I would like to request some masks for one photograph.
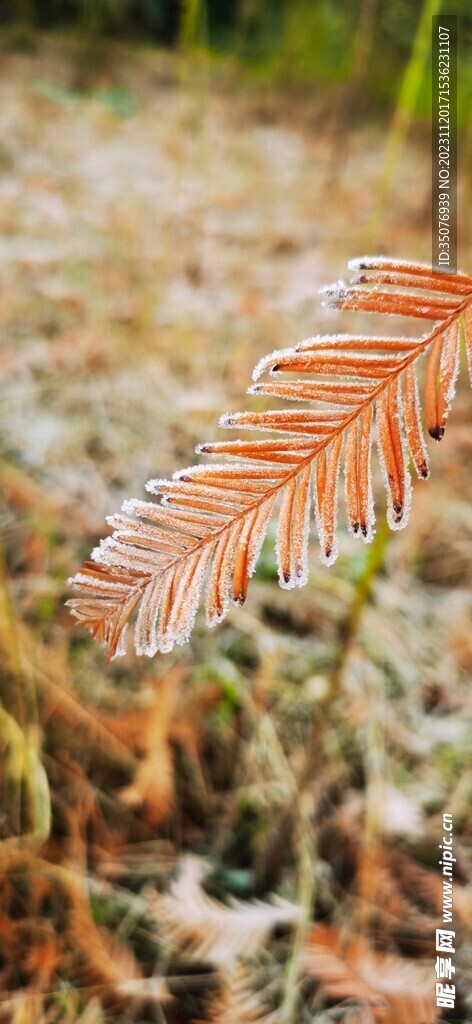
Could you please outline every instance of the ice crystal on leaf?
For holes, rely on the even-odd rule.
[[[290,348],[276,350],[258,361],[248,393],[288,401],[290,407],[224,414],[219,426],[245,431],[242,439],[207,442],[196,449],[209,460],[176,472],[171,480],[153,479],[145,486],[159,501],[125,500],[121,513],[108,519],[114,532],[99,545],[71,582],[80,595],[69,602],[73,615],[108,647],[110,657],[123,653],[126,625],[138,609],[134,638],[137,653],[152,656],[188,641],[204,588],[207,620],[211,627],[224,620],[231,598],[236,605],[243,604],[274,509],[278,510],[276,550],[280,586],[289,589],[303,585],[308,577],[308,545],[312,495],[322,561],[330,566],[337,556],[338,478],[342,467],[348,526],[353,536],[369,543],[373,536],[375,519],[372,492],[371,449],[375,435],[387,496],[387,520],[394,531],[406,525],[411,502],[410,462],[421,480],[430,474],[416,370],[419,356],[427,354],[424,394],[424,422],[429,435],[438,441],[443,437],[457,379],[463,335],[472,376],[472,278],[463,273],[442,275],[421,264],[381,257],[361,257],[348,265],[355,276],[349,286],[340,281],[323,290],[330,308],[429,321],[429,331],[420,336],[335,334],[313,336]]]

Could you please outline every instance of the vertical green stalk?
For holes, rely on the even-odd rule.
[[[433,16],[439,13],[440,0],[424,0],[411,54],[402,81],[385,149],[379,181],[377,201],[373,214],[367,225],[364,244],[369,247],[375,244],[386,210],[392,183],[415,111],[426,67],[431,51],[431,28]]]
[[[198,45],[205,45],[207,41],[207,16],[205,0],[184,0],[182,7],[182,12],[180,34],[180,43],[184,48],[198,47]]]
[[[299,985],[301,974],[301,959],[311,925],[315,894],[315,875],[316,849],[313,825],[310,819],[311,800],[306,798],[306,794],[301,793],[299,800],[298,834],[297,841],[298,879],[297,903],[302,907],[302,916],[296,928],[290,956],[284,978],[284,998],[278,1014],[278,1024],[297,1024],[299,1017]]]

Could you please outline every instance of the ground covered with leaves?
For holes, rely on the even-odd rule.
[[[471,693],[472,639],[471,413],[464,373],[443,442],[431,451],[432,478],[415,486],[409,528],[392,536],[384,527],[380,478],[377,534],[370,548],[343,531],[338,563],[327,570],[313,545],[309,585],[298,594],[278,589],[273,533],[269,535],[246,604],[212,632],[200,618],[190,648],[150,661],[129,655],[107,667],[102,651],[74,626],[66,609],[67,579],[103,533],[104,519],[127,497],[143,497],[144,481],[190,464],[196,442],[218,437],[217,416],[240,405],[254,365],[264,353],[318,332],[360,327],[358,319],[321,309],[316,289],[344,272],[347,258],[367,248],[429,260],[429,147],[420,125],[397,169],[387,201],[383,192],[385,133],[380,125],[346,127],[338,110],[330,120],[318,96],[256,90],[236,70],[143,50],[118,49],[93,68],[67,40],[43,40],[32,54],[15,54],[3,39],[1,69],[0,217],[2,410],[1,442],[0,745],[2,750],[0,840],[0,1020],[17,1024],[102,1024],[106,1021],[170,1024],[309,1024],[433,1024],[435,1020],[435,930],[442,921],[442,880],[439,861],[443,811],[453,814],[455,862],[454,904],[456,1009],[444,1019],[472,1021]],[[470,181],[460,180],[461,252],[465,270],[471,271]]]

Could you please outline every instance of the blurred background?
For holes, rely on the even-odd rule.
[[[431,447],[432,479],[416,485],[408,529],[392,536],[384,527],[384,495],[376,466],[377,535],[371,548],[356,543],[340,515],[340,558],[331,570],[322,566],[313,543],[310,584],[297,594],[279,590],[271,532],[245,605],[212,632],[200,617],[190,646],[152,661],[129,655],[107,667],[102,650],[74,625],[65,607],[69,577],[107,529],[105,519],[127,497],[144,497],[144,482],[192,463],[195,443],[216,438],[221,413],[245,407],[252,368],[263,354],[323,331],[374,329],[366,318],[324,310],[316,293],[321,285],[346,274],[346,260],[370,250],[427,262],[431,259],[430,42],[437,0],[184,0],[4,0],[0,11],[1,521],[0,588],[0,1020],[20,1024],[102,1024],[106,1021],[241,1024],[262,1020],[276,1024],[430,1024],[439,1019],[434,997],[435,931],[442,913],[442,886],[438,857],[443,811],[454,814],[457,1005],[442,1020],[472,1021],[471,697],[472,541],[470,461],[472,425],[465,365],[443,443]],[[466,0],[446,5],[459,16],[459,267],[472,272],[471,192],[472,10]]]

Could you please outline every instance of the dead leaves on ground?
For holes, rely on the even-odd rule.
[[[192,855],[187,855],[182,859],[180,873],[177,879],[172,883],[168,892],[151,900],[152,913],[167,939],[174,947],[191,953],[194,959],[229,969],[233,968],[240,958],[251,958],[261,950],[275,928],[291,929],[301,920],[302,908],[281,899],[268,902],[256,901],[249,903],[233,900],[227,905],[217,902],[204,891],[202,884],[206,871],[204,862]]]
[[[281,974],[262,999],[254,967],[266,970],[268,957],[289,957],[293,934],[300,921],[301,908],[288,899],[217,900],[206,891],[207,861],[190,854],[180,858],[172,842],[167,850],[123,845],[125,833],[110,827],[96,786],[77,760],[77,747],[66,748],[65,737],[85,733],[88,751],[99,751],[106,765],[118,764],[132,776],[127,786],[115,788],[116,807],[141,812],[152,831],[161,826],[178,805],[172,761],[177,747],[197,772],[204,746],[207,715],[221,697],[221,686],[210,679],[202,688],[183,687],[184,672],[178,666],[160,679],[147,684],[131,705],[118,711],[84,708],[71,691],[44,684],[42,694],[48,722],[63,736],[63,749],[46,756],[46,767],[53,782],[55,823],[60,819],[65,837],[51,841],[48,854],[64,865],[56,868],[32,856],[23,862],[22,874],[47,879],[37,887],[35,899],[53,898],[52,926],[38,905],[30,906],[19,922],[7,907],[0,933],[11,955],[10,971],[19,957],[22,944],[29,944],[23,985],[13,978],[7,985],[27,993],[56,990],[63,972],[107,1008],[165,1002],[165,1019],[174,1024],[174,1008],[161,968],[170,956],[188,976],[189,993],[195,970],[213,968],[219,983],[206,993],[192,1019],[211,1023],[275,1021]],[[431,960],[434,931],[438,924],[441,900],[441,878],[408,855],[379,845],[374,855],[365,848],[363,826],[364,806],[362,793],[350,790],[347,776],[337,795],[340,805],[324,818],[319,830],[319,855],[332,866],[330,905],[349,906],[350,938],[345,942],[336,925],[314,925],[302,954],[303,999],[311,1006],[310,981],[315,984],[314,1003],[358,1008],[360,1019],[389,1024],[396,1020],[433,1022],[423,979],[422,957]],[[144,915],[157,966],[152,977],[133,952],[133,942],[118,943],[110,937],[114,929],[96,927],[84,887],[91,862],[103,883],[103,895],[120,905],[120,892],[127,878],[142,879],[139,914]],[[457,881],[457,921],[467,928],[470,909],[470,892]],[[246,736],[242,748],[252,749]],[[4,877],[12,876],[7,864]]]
[[[192,1024],[277,1024],[277,1013],[268,1011],[264,1004],[264,994],[254,990],[254,980],[250,970],[241,966],[233,972],[224,974],[218,994],[209,1007],[205,1020],[192,1021]]]
[[[192,992],[192,977],[213,966],[217,981],[204,993],[205,1015],[184,1016],[190,1024],[276,1024],[281,954],[290,956],[291,940],[303,913],[302,907],[281,898],[248,902],[232,900],[222,904],[204,890],[209,865],[194,855],[182,856],[174,881],[169,876],[173,859],[163,862],[164,891],[159,893],[147,885],[137,898],[153,938],[157,962],[163,965],[145,976],[128,942],[122,942],[94,923],[86,888],[86,877],[38,859],[34,854],[13,852],[2,857],[2,915],[0,919],[0,950],[3,984],[13,997],[58,991],[63,975],[99,1001],[113,1015],[121,1005],[135,1008],[157,1002],[166,1011],[162,1020],[179,1021],[178,992],[173,991],[173,966],[179,965],[180,987],[187,973],[188,993]],[[383,921],[382,950],[372,939],[372,922],[363,917],[364,905],[353,900],[354,913],[341,929],[333,924],[313,923],[301,950],[299,967],[305,1006],[328,1005],[352,1014],[357,1007],[360,1020],[378,1024],[437,1024],[431,949],[426,959],[408,958],[395,951],[395,913],[408,914],[408,899],[421,899],[426,908],[422,926],[434,935],[439,896],[434,876],[407,857],[381,851],[371,867],[378,880],[371,893]],[[277,984],[268,984],[270,962],[280,962]],[[384,908],[386,872],[390,872],[389,905]],[[113,896],[113,887],[106,883],[104,893]],[[369,931],[358,931],[363,918]],[[384,870],[377,870],[375,864],[384,861]],[[22,976],[17,976],[19,962]]]
[[[0,921],[0,945],[2,1001],[2,1010],[14,1009],[15,1000],[35,995],[45,997],[59,991],[64,979],[91,994],[96,990],[103,1005],[111,1009],[137,997],[142,989],[143,974],[129,946],[113,939],[108,931],[100,930],[94,922],[86,889],[86,879],[76,872],[43,860],[30,852],[3,848],[0,857],[0,899],[2,910]],[[147,985],[147,996],[164,1002],[170,998],[163,979],[156,979],[155,986]]]
[[[316,924],[311,931],[303,954],[303,970],[317,980],[328,997],[336,1003],[351,1002],[370,1011],[372,1020],[384,1024],[434,1024],[438,1019],[434,987],[434,975],[430,964],[421,965],[393,954],[377,954],[363,937],[358,937],[343,943],[339,929]]]
[[[152,680],[133,707],[113,713],[96,708],[88,710],[66,686],[59,690],[43,679],[43,687],[52,718],[70,727],[84,731],[89,742],[113,763],[120,765],[132,776],[131,781],[117,792],[117,797],[124,806],[140,813],[141,818],[152,830],[168,818],[176,804],[174,765],[175,749],[180,749],[197,778],[201,780],[200,756],[205,734],[205,719],[218,702],[221,695],[220,684],[209,679],[201,689],[182,689],[185,673],[179,666],[167,672],[160,680]]]

